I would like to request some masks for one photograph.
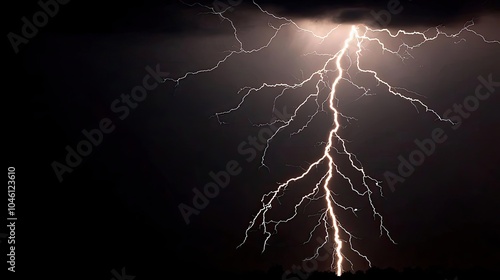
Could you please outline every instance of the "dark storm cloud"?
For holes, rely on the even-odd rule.
[[[62,7],[52,24],[44,29],[51,31],[69,33],[104,33],[129,32],[150,33],[205,34],[220,31],[220,20],[216,18],[207,19],[199,14],[208,10],[197,6],[185,5],[198,2],[213,8],[218,11],[237,3],[227,14],[230,18],[243,22],[248,21],[248,17],[256,14],[258,10],[251,0],[184,0],[184,2],[173,0],[162,1],[158,0],[128,1],[109,0],[104,2],[95,0],[73,1]],[[279,0],[257,0],[256,3],[275,15],[293,18],[324,18],[341,23],[363,23],[372,25],[392,27],[422,25],[431,26],[454,23],[462,24],[466,21],[487,13],[500,13],[500,1],[494,0],[447,0],[441,1],[419,0],[330,0],[289,1]],[[31,17],[33,13],[30,9],[38,8],[37,4],[23,6],[19,3],[8,28],[18,32],[22,23],[19,19],[23,16]]]
[[[427,0],[375,0],[371,1],[365,0],[320,0],[298,1],[268,0],[256,1],[267,9],[272,10],[282,15],[301,17],[317,18],[318,17],[327,18],[337,22],[358,22],[380,24],[375,19],[377,14],[384,18],[389,13],[390,19],[383,18],[383,22],[390,26],[433,25],[447,24],[466,21],[487,13],[498,13],[500,10],[500,1],[488,0],[484,1],[472,0],[443,0],[439,1]]]

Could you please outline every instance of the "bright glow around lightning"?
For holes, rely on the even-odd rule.
[[[370,94],[370,88],[355,83],[348,72],[354,67],[356,71],[370,75],[378,85],[383,85],[389,93],[412,104],[417,111],[421,110],[435,116],[438,121],[453,123],[449,120],[442,117],[419,99],[408,96],[409,92],[413,96],[418,94],[408,89],[394,86],[386,81],[374,70],[366,68],[362,62],[366,43],[374,43],[379,46],[381,52],[395,55],[403,61],[412,57],[411,51],[442,36],[456,43],[466,40],[460,36],[466,33],[472,34],[488,44],[500,44],[500,41],[490,40],[473,30],[474,22],[469,20],[457,33],[449,34],[436,27],[423,32],[399,30],[395,32],[388,29],[375,29],[362,25],[348,26],[350,32],[344,37],[341,49],[332,53],[311,53],[305,55],[323,56],[328,57],[327,61],[309,76],[294,84],[282,83],[269,84],[263,83],[258,87],[243,87],[237,92],[243,96],[235,107],[215,114],[221,124],[220,117],[231,113],[241,108],[249,95],[270,88],[279,88],[282,92],[274,99],[273,110],[277,100],[287,91],[298,89],[317,80],[315,85],[316,91],[304,97],[303,102],[297,106],[289,120],[278,120],[258,126],[281,124],[274,134],[268,139],[261,158],[261,166],[266,167],[266,156],[271,143],[276,135],[281,133],[294,122],[298,113],[308,101],[315,100],[318,109],[300,129],[291,134],[291,136],[304,132],[312,120],[320,113],[327,112],[333,116],[332,128],[323,144],[325,145],[322,156],[313,162],[300,174],[278,185],[276,189],[264,195],[261,200],[262,207],[251,220],[239,247],[244,245],[248,239],[251,230],[258,227],[264,234],[265,238],[262,248],[264,252],[273,233],[277,232],[278,226],[292,220],[297,216],[298,208],[311,201],[324,200],[325,207],[319,215],[317,225],[310,231],[308,243],[314,232],[321,226],[324,231],[324,242],[317,247],[311,259],[318,257],[320,249],[332,240],[334,245],[331,268],[339,277],[345,269],[346,262],[350,263],[352,269],[352,263],[345,255],[345,249],[353,252],[371,266],[370,260],[353,246],[352,240],[354,236],[346,229],[338,219],[336,211],[341,210],[350,211],[356,216],[357,209],[337,203],[333,194],[332,178],[339,175],[356,195],[366,198],[370,205],[373,218],[378,221],[380,236],[386,236],[392,243],[397,244],[391,237],[389,231],[384,225],[383,218],[374,205],[370,185],[376,186],[382,196],[381,182],[369,176],[355,155],[348,150],[347,143],[338,133],[341,128],[341,119],[350,119],[343,115],[336,106],[339,83],[346,82],[365,95]],[[263,8],[254,1],[253,3],[260,12],[281,23],[278,27],[268,23],[275,33],[263,46],[253,49],[245,49],[238,35],[237,27],[225,14],[228,10],[217,12],[211,7],[196,3],[189,6],[199,6],[208,9],[208,13],[218,16],[232,27],[234,38],[238,44],[238,49],[229,51],[225,57],[209,68],[191,71],[177,78],[167,78],[177,85],[188,77],[212,71],[220,67],[233,56],[240,54],[250,54],[258,52],[268,47],[284,27],[290,27],[321,41],[335,35],[341,25],[322,32],[307,26],[310,23],[296,22],[287,18],[274,15]],[[287,219],[273,220],[268,218],[269,212],[291,184],[300,181],[310,174],[312,170],[321,165],[326,166],[327,170],[315,187],[296,204],[294,214]],[[349,159],[350,164],[349,168],[356,172],[361,180],[361,186],[356,187],[353,182],[353,178],[346,175],[346,168],[335,164],[334,154],[345,156]],[[398,43],[397,47],[390,48],[378,35],[383,35]],[[329,89],[328,98],[322,103],[319,99],[320,93],[324,88]],[[410,44],[402,42],[404,37],[416,38],[417,42]],[[355,57],[349,57],[348,49],[355,50]],[[329,81],[329,73],[336,73],[333,81]]]

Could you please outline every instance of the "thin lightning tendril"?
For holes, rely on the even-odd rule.
[[[277,100],[288,91],[299,89],[317,79],[315,86],[316,92],[309,94],[296,108],[288,120],[274,120],[268,123],[254,125],[259,126],[282,124],[267,140],[261,159],[261,167],[269,168],[265,163],[268,150],[274,138],[293,123],[299,112],[309,100],[314,100],[318,109],[310,116],[302,127],[289,135],[294,136],[304,131],[316,116],[327,109],[333,116],[333,123],[327,141],[321,143],[325,146],[321,157],[304,168],[301,174],[282,183],[274,190],[263,195],[261,200],[262,206],[250,222],[245,232],[245,236],[238,248],[245,244],[252,229],[257,226],[262,229],[265,238],[262,249],[263,253],[273,233],[277,233],[278,226],[294,219],[298,214],[299,207],[321,199],[325,199],[326,207],[319,212],[317,223],[310,232],[305,244],[310,242],[315,231],[322,225],[325,231],[324,242],[317,247],[313,256],[304,260],[310,260],[319,256],[319,250],[327,245],[332,239],[334,244],[331,268],[339,277],[344,270],[343,265],[345,259],[353,270],[353,263],[343,254],[344,242],[348,245],[350,250],[366,261],[371,268],[371,262],[367,257],[354,248],[352,240],[357,238],[341,225],[335,213],[335,207],[351,212],[356,216],[357,209],[349,206],[344,206],[336,201],[330,186],[335,173],[346,181],[353,192],[362,197],[367,197],[374,220],[378,219],[380,236],[385,235],[392,243],[396,244],[383,222],[383,218],[374,205],[370,184],[375,185],[383,197],[381,182],[367,175],[363,167],[354,154],[348,151],[347,145],[348,141],[342,138],[338,133],[341,127],[340,118],[350,121],[354,118],[343,115],[337,108],[338,100],[336,94],[340,82],[344,81],[363,93],[360,97],[372,94],[369,89],[354,82],[348,71],[354,66],[358,72],[370,75],[377,82],[377,86],[382,85],[393,95],[409,102],[417,111],[421,108],[435,116],[438,121],[454,123],[450,120],[442,117],[418,98],[406,96],[403,92],[423,97],[408,89],[394,86],[382,79],[376,71],[362,67],[361,62],[365,42],[374,43],[379,46],[382,52],[394,55],[404,61],[412,57],[411,51],[441,37],[459,39],[455,44],[466,40],[460,36],[467,32],[479,37],[483,42],[490,44],[500,44],[500,41],[490,40],[472,29],[474,21],[470,20],[457,33],[449,34],[443,31],[440,26],[422,32],[399,30],[395,33],[387,29],[374,29],[364,25],[352,25],[341,49],[334,54],[311,52],[302,56],[319,56],[328,58],[321,68],[294,84],[282,83],[269,84],[265,83],[258,87],[242,87],[237,94],[244,93],[239,103],[234,108],[214,114],[218,121],[222,124],[221,117],[240,109],[251,94],[270,88],[280,88],[282,92],[274,98],[273,108],[274,112]],[[228,22],[239,45],[238,49],[230,51],[212,67],[188,72],[177,78],[166,78],[177,85],[188,77],[214,71],[235,55],[256,53],[270,46],[281,31],[287,26],[309,34],[321,43],[332,35],[341,25],[331,29],[326,35],[321,36],[310,30],[303,28],[290,19],[272,14],[253,1],[259,11],[277,21],[283,22],[278,27],[268,24],[275,31],[267,43],[258,48],[246,50],[238,35],[238,31],[233,21],[225,14],[231,7],[219,12],[213,8],[199,3],[185,4],[193,7],[198,6],[210,10],[206,14],[216,15],[223,21]],[[272,208],[272,204],[280,199],[291,184],[303,179],[322,164],[327,166],[327,170],[311,192],[303,196],[294,208],[294,214],[288,218],[280,220],[268,219],[268,213]],[[346,156],[352,168],[360,175],[362,190],[358,190],[352,181],[334,161],[333,154]],[[395,48],[388,47],[376,34],[384,34],[393,39],[399,39],[403,36],[415,38],[420,38],[416,44],[401,43]],[[324,89],[329,89],[328,98],[320,103],[319,96]],[[331,85],[327,79],[331,73],[337,73]],[[355,57],[351,58],[348,52],[349,48],[355,48]],[[349,61],[347,67],[342,65],[345,60]],[[347,241],[342,239],[341,235],[348,236]],[[434,35],[428,35],[432,29]]]

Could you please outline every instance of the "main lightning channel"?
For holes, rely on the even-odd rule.
[[[279,88],[282,92],[274,98],[273,111],[277,102],[286,92],[299,89],[317,79],[315,86],[316,92],[307,95],[294,111],[289,120],[274,120],[268,123],[254,124],[258,126],[281,124],[272,136],[267,139],[261,158],[261,166],[266,167],[266,156],[271,143],[277,135],[291,126],[300,111],[304,109],[306,103],[312,100],[316,103],[317,109],[301,128],[290,134],[292,136],[303,132],[317,115],[323,112],[333,114],[333,123],[321,157],[309,165],[300,175],[290,178],[273,190],[263,195],[261,199],[262,206],[251,220],[246,230],[243,240],[237,247],[243,246],[248,240],[250,231],[255,227],[261,228],[265,237],[262,248],[264,253],[273,232],[277,232],[278,226],[294,219],[298,214],[298,208],[308,202],[324,199],[326,206],[319,213],[316,226],[310,231],[308,240],[303,243],[308,243],[317,229],[322,225],[325,233],[324,242],[317,247],[313,256],[304,260],[309,260],[318,257],[320,249],[328,245],[329,241],[333,241],[333,247],[331,268],[339,277],[344,270],[343,264],[347,260],[353,270],[353,263],[348,259],[343,251],[345,242],[349,249],[371,266],[370,260],[353,246],[352,239],[357,238],[341,224],[335,212],[336,208],[351,212],[356,216],[357,209],[343,205],[335,200],[331,185],[334,175],[339,175],[356,195],[367,198],[374,219],[378,219],[380,236],[385,235],[392,243],[396,244],[383,222],[383,217],[377,210],[374,204],[370,185],[376,186],[383,197],[381,182],[369,176],[356,156],[347,149],[346,141],[338,133],[341,126],[340,119],[353,120],[343,114],[336,108],[337,92],[340,82],[345,81],[355,89],[362,92],[362,97],[370,94],[371,89],[354,82],[348,71],[354,66],[358,72],[371,76],[379,85],[383,85],[389,93],[410,103],[418,112],[421,107],[426,112],[434,115],[438,121],[454,123],[450,120],[442,117],[418,98],[407,96],[409,94],[421,96],[406,88],[394,86],[380,77],[377,71],[363,67],[361,61],[365,42],[376,44],[383,53],[394,55],[404,61],[413,57],[411,51],[440,38],[456,39],[467,32],[472,34],[488,44],[500,44],[500,41],[486,39],[483,35],[472,29],[475,21],[469,21],[456,33],[448,34],[437,27],[422,32],[398,30],[395,34],[388,29],[376,29],[363,25],[350,25],[349,33],[340,50],[334,53],[320,54],[315,51],[305,55],[323,56],[328,58],[321,68],[294,84],[282,83],[269,84],[263,83],[257,87],[242,87],[237,94],[243,93],[239,103],[232,108],[214,115],[222,125],[222,117],[240,109],[251,94],[270,88]],[[332,35],[341,25],[334,27],[325,35],[319,35],[312,31],[302,27],[291,19],[274,15],[253,1],[253,5],[262,13],[281,23],[276,27],[270,23],[267,25],[275,31],[268,41],[260,47],[252,49],[245,49],[235,24],[225,13],[230,10],[217,11],[212,7],[197,3],[186,5],[202,7],[209,10],[209,14],[216,15],[231,26],[238,48],[230,51],[212,67],[187,72],[177,78],[166,78],[177,85],[188,77],[214,71],[220,67],[233,56],[241,54],[251,54],[259,52],[269,47],[284,28],[295,28],[300,32],[305,32],[321,43]],[[301,198],[295,206],[293,215],[285,219],[277,220],[268,219],[269,212],[291,184],[300,181],[309,175],[313,169],[325,163],[328,169],[311,192]],[[361,177],[361,186],[356,187],[351,176],[335,163],[333,155],[346,156],[350,163],[348,167]],[[392,48],[375,35],[379,33],[386,34],[390,38],[402,43]],[[412,44],[405,43],[401,37],[417,38],[417,42]],[[320,101],[320,94],[325,88],[329,89],[327,99]],[[355,48],[355,57],[351,58],[348,52],[350,47]],[[327,80],[330,73],[337,73],[332,83]],[[348,241],[341,239],[342,235],[348,236]],[[349,62],[347,66],[342,65],[345,61]],[[466,41],[462,37],[458,42]],[[435,35],[428,35],[433,30]],[[338,147],[334,146],[337,140]]]

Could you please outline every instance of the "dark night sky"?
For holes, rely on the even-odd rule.
[[[4,90],[7,126],[4,134],[7,165],[17,167],[18,238],[18,269],[21,274],[33,271],[59,279],[76,276],[88,279],[111,279],[110,270],[124,267],[139,279],[158,279],[158,275],[173,277],[173,270],[183,269],[192,274],[205,270],[232,271],[265,270],[280,263],[286,270],[312,254],[314,247],[301,245],[315,221],[303,215],[274,235],[266,252],[261,255],[262,237],[258,231],[252,232],[246,245],[238,249],[248,223],[259,208],[261,196],[291,176],[299,174],[300,168],[317,159],[324,147],[315,144],[325,140],[332,116],[323,114],[300,135],[289,138],[287,133],[278,136],[269,150],[269,171],[259,167],[259,159],[248,162],[238,151],[238,145],[260,131],[251,124],[269,121],[276,90],[267,90],[252,96],[241,110],[223,117],[224,126],[210,116],[234,107],[242,97],[235,94],[243,85],[258,86],[262,83],[296,82],[302,71],[309,74],[321,64],[322,58],[300,56],[316,47],[323,53],[339,47],[347,33],[341,30],[320,45],[308,35],[289,28],[283,30],[268,49],[254,54],[232,57],[216,71],[186,78],[177,87],[171,82],[161,84],[122,121],[110,108],[114,100],[141,83],[148,66],[160,65],[161,70],[176,78],[188,71],[211,67],[237,46],[229,25],[212,15],[200,15],[204,10],[174,1],[108,2],[73,0],[67,4],[15,54],[6,36],[4,41],[7,65]],[[360,75],[358,81],[374,88],[375,95],[356,100],[361,93],[346,83],[339,85],[339,108],[344,114],[358,118],[340,132],[371,176],[383,181],[384,197],[376,196],[374,201],[398,246],[381,237],[367,204],[339,187],[340,201],[357,205],[361,210],[358,218],[339,209],[339,218],[361,238],[355,246],[370,258],[374,266],[401,268],[419,266],[498,268],[500,248],[496,241],[500,235],[498,161],[500,87],[454,130],[448,123],[437,122],[432,114],[416,111],[411,104],[393,96],[367,76]],[[484,44],[479,37],[465,34],[464,39],[439,39],[411,52],[414,58],[403,62],[372,45],[365,52],[363,63],[392,83],[425,95],[424,102],[441,114],[475,93],[479,75],[500,81],[500,44]],[[498,29],[500,22],[498,1],[409,1],[400,1],[404,8],[387,27],[424,30],[435,25],[446,25],[452,32],[474,17],[478,25],[473,28],[493,40],[500,40]],[[263,7],[306,24],[323,19],[313,26],[323,33],[336,22],[373,24],[370,12],[385,9],[388,1],[376,1],[262,1]],[[64,162],[66,145],[73,147],[84,138],[81,131],[97,128],[102,118],[110,118],[115,127],[80,165],[60,183],[51,166],[53,161]],[[193,188],[201,188],[210,181],[209,172],[223,170],[230,160],[238,161],[242,170],[187,226],[178,209],[180,203],[192,204]],[[397,184],[393,193],[383,178],[386,171],[397,172],[399,155],[408,156],[415,148],[414,140],[428,138],[435,128],[441,128],[448,137],[405,182]],[[246,1],[227,14],[235,22],[244,45],[249,48],[262,47],[274,33],[267,22],[280,23],[257,12],[255,7]],[[23,15],[29,18],[40,9],[36,1],[25,1],[6,8],[5,33],[20,33]],[[313,87],[292,92],[276,105],[293,110]],[[300,193],[292,191],[274,213],[285,215]],[[366,262],[352,257],[356,269],[367,269]],[[296,187],[305,192],[316,183],[310,180]],[[309,105],[298,121],[313,112]],[[319,269],[327,269],[329,262],[323,262]]]

